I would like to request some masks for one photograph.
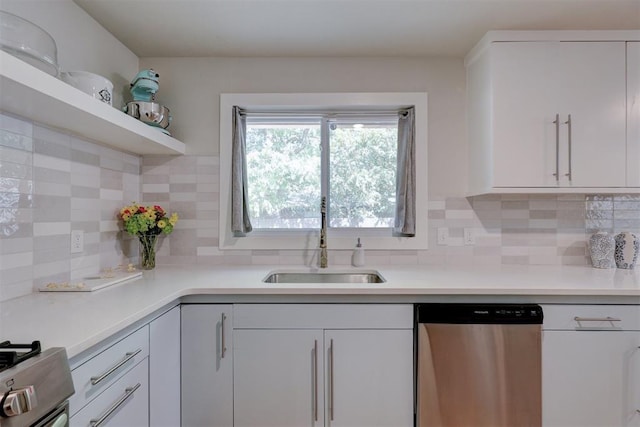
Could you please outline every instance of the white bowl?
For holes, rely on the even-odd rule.
[[[109,105],[112,105],[113,85],[109,80],[99,75],[84,71],[67,71],[61,73],[61,79],[65,82],[76,88]]]

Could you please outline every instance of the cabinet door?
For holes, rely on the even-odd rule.
[[[491,75],[493,116],[492,120],[494,175],[494,187],[591,187],[624,186],[626,181],[625,98],[625,63],[624,42],[593,42],[583,43],[561,42],[504,42],[491,45]],[[569,141],[568,116],[571,115],[571,145]],[[568,178],[570,164],[572,179]]]
[[[626,185],[626,143],[625,118],[626,114],[625,53],[625,44],[621,42],[581,42],[569,43],[558,43],[554,64],[562,75],[558,80],[561,86],[557,89],[556,108],[561,113],[561,145],[560,160],[561,186],[588,187],[622,187]],[[572,180],[569,182],[565,174],[569,173],[569,162],[571,166]],[[571,127],[566,123],[569,113],[571,117]],[[571,131],[571,148],[569,144],[569,131]],[[569,147],[572,151],[569,160]]]
[[[327,414],[328,426],[368,426],[409,427],[413,426],[414,405],[413,392],[413,330],[325,330],[326,383]]]
[[[233,362],[232,309],[231,305],[196,304],[194,305],[182,305],[181,311],[182,351],[181,355],[182,377],[182,427],[233,427]]]
[[[627,156],[627,185],[633,187],[640,187],[640,42],[627,42],[627,147],[628,151]]]
[[[640,332],[634,331],[544,331],[543,338],[543,426],[548,427],[567,427],[640,426],[640,414],[635,411],[640,408]]]
[[[322,356],[323,342],[322,330],[267,330],[241,329],[234,332],[234,426],[249,427],[268,426],[281,427],[323,426],[323,360]]]
[[[91,427],[101,420],[100,427],[149,427],[149,411],[148,364],[146,358],[120,378],[70,419],[70,427]]]
[[[525,43],[492,43],[490,54],[491,58],[492,116],[494,187],[553,187],[558,185],[553,175],[555,168],[556,137],[554,121],[555,115],[561,113],[554,104],[553,100],[559,88],[558,81],[559,72],[553,67],[553,44],[529,42]]]
[[[180,425],[180,332],[180,307],[175,307],[150,323],[149,379],[150,391],[149,403],[150,407],[150,425],[156,427],[174,427]]]

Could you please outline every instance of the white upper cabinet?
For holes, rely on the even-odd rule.
[[[640,42],[627,42],[627,148],[628,152],[627,161],[627,180],[630,186],[640,187],[640,86]]]
[[[467,60],[467,74],[470,164],[470,194],[522,192],[589,192],[593,191],[624,192],[638,191],[638,161],[632,161],[627,141],[627,86],[626,43],[622,41],[518,41],[493,41],[482,52]]]
[[[91,140],[113,148],[136,154],[164,154],[175,155],[184,154],[186,150],[185,144],[155,128],[147,125],[117,109],[97,100],[81,91],[17,58],[0,50],[0,111],[11,113]]]

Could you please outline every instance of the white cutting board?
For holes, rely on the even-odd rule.
[[[101,276],[88,277],[73,283],[50,283],[39,288],[39,292],[89,292],[94,291],[137,278],[142,276],[142,272],[137,271],[135,272],[116,272]]]

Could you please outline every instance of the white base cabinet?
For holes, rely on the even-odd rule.
[[[327,417],[329,421],[326,425],[335,426],[413,426],[413,330],[326,330],[324,335],[326,368],[325,383],[328,388]]]
[[[148,370],[149,340],[148,326],[146,325],[127,335],[111,338],[72,364],[72,371],[75,393],[69,400],[70,416],[70,426],[75,427],[88,427],[102,418],[101,426],[126,426],[130,427],[149,426],[149,403]]]
[[[70,427],[92,427],[96,426],[107,427],[149,427],[149,398],[148,375],[148,361],[146,358],[110,386],[70,419]]]
[[[199,304],[186,304],[181,307],[182,358],[181,362],[182,372],[182,427],[234,427],[233,412],[233,379],[234,347],[232,330],[233,320],[233,305]],[[260,354],[253,355],[257,360]]]
[[[180,426],[180,401],[181,397],[180,390],[180,332],[180,307],[177,306],[154,320],[149,325],[150,342],[149,369],[150,394],[149,406],[150,425],[154,427],[173,427]]]
[[[262,426],[296,427],[324,425],[323,362],[323,335],[321,330],[234,330],[234,425],[243,427]]]
[[[543,337],[543,426],[548,427],[596,427],[613,426],[640,427],[640,339],[640,306],[576,306],[550,305],[543,307],[545,318]]]
[[[237,427],[280,426],[368,426],[413,427],[413,350],[412,305],[354,305],[236,305],[234,309],[234,420]]]

